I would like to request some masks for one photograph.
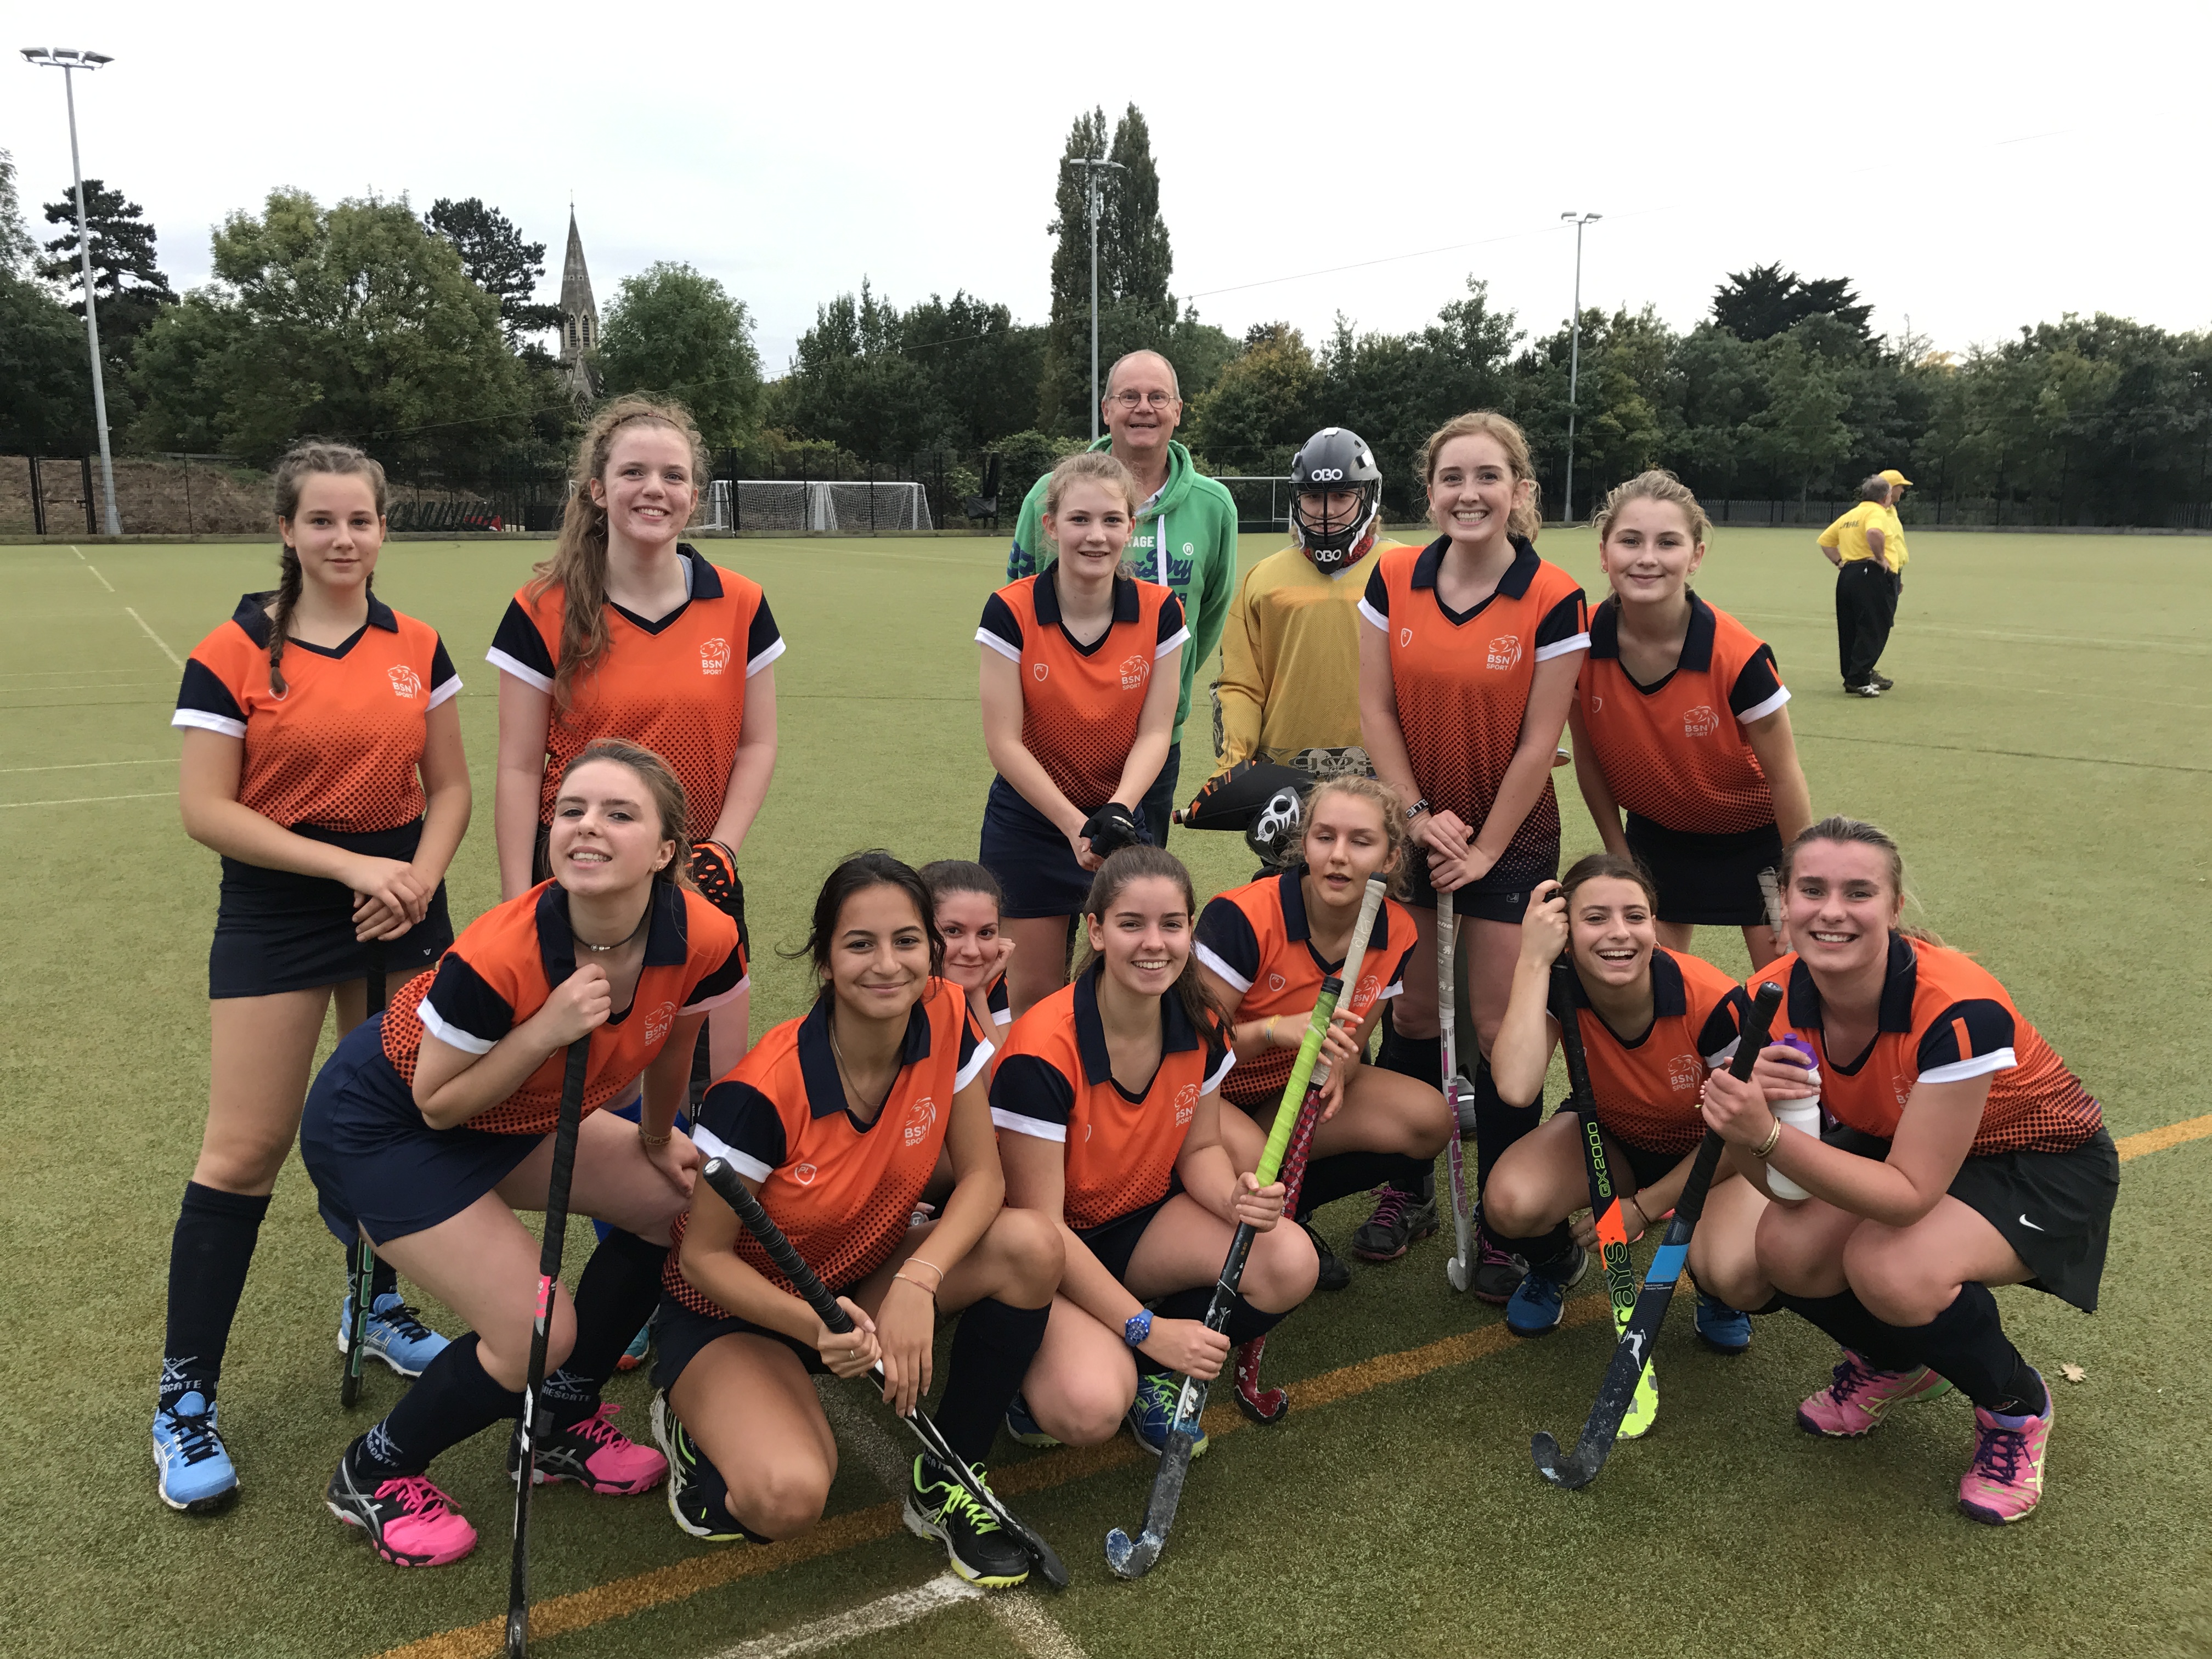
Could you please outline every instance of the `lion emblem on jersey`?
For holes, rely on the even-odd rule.
[[[1719,730],[1721,721],[1712,708],[1702,705],[1686,711],[1683,719],[1685,736],[1693,738],[1710,737]]]
[[[387,675],[395,696],[402,699],[413,700],[422,692],[422,681],[415,671],[406,665],[398,665],[387,669]]]
[[[933,1097],[924,1096],[915,1101],[908,1109],[903,1131],[904,1144],[910,1147],[918,1146],[927,1138],[935,1123],[938,1112]]]
[[[1195,1104],[1200,1094],[1199,1085],[1194,1084],[1185,1085],[1177,1094],[1175,1100],[1176,1121],[1178,1125],[1188,1124],[1194,1115]]]
[[[1670,1087],[1677,1092],[1692,1092],[1697,1090],[1700,1082],[1702,1067],[1697,1057],[1692,1054],[1679,1054],[1668,1061],[1668,1079]]]
[[[708,676],[720,676],[729,665],[731,653],[728,641],[721,636],[702,641],[700,648],[702,673]]]
[[[648,1044],[658,1044],[666,1037],[678,1010],[673,1003],[664,1001],[652,1010],[643,1024],[643,1033]]]
[[[1486,663],[1488,669],[1494,672],[1504,672],[1512,669],[1522,658],[1522,645],[1518,635],[1508,635],[1494,637],[1488,644]]]
[[[1370,974],[1363,976],[1355,986],[1351,1005],[1354,1010],[1361,1010],[1371,1006],[1380,994],[1381,986],[1378,975]]]
[[[1120,665],[1121,684],[1126,689],[1132,689],[1144,684],[1151,672],[1151,660],[1142,653],[1133,653],[1123,659]]]

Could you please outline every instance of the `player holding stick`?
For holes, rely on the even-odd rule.
[[[173,1237],[164,1357],[152,1431],[160,1496],[172,1508],[200,1512],[227,1504],[238,1489],[238,1471],[216,1429],[217,1387],[229,1334],[275,1182],[295,1138],[326,1008],[343,1036],[365,1018],[365,977],[377,951],[397,971],[427,965],[452,941],[442,878],[470,818],[471,793],[454,697],[461,684],[434,629],[382,604],[370,590],[385,530],[385,474],[358,449],[307,444],[285,455],[274,477],[277,528],[284,544],[278,589],[243,596],[235,615],[192,650],[172,722],[183,729],[179,808],[187,833],[222,856],[222,896],[209,963],[211,1043],[209,1116]],[[347,1292],[338,1321],[342,1352],[356,1340],[403,1376],[416,1375],[445,1344],[402,1302],[390,1267],[377,1265],[364,1319]]]
[[[1283,872],[1217,896],[1201,912],[1194,943],[1203,982],[1218,1005],[1231,1009],[1230,1033],[1237,1063],[1222,1092],[1239,1111],[1223,1115],[1224,1136],[1240,1170],[1253,1169],[1323,980],[1341,967],[1367,880],[1380,874],[1403,889],[1407,827],[1397,798],[1374,779],[1346,776],[1312,785],[1301,807],[1301,860]],[[1434,1197],[1423,1195],[1436,1158],[1452,1132],[1440,1092],[1422,1081],[1362,1063],[1366,1042],[1387,1002],[1401,992],[1404,963],[1419,942],[1412,913],[1389,900],[1375,927],[1363,973],[1344,989],[1323,1053],[1329,1067],[1295,1214],[1315,1240],[1323,1289],[1343,1289],[1350,1275],[1305,1219],[1316,1209],[1358,1191],[1372,1191],[1375,1210],[1352,1235],[1352,1253],[1370,1262],[1392,1261],[1437,1226]]]
[[[944,952],[922,878],[888,854],[869,851],[839,864],[817,897],[808,950],[820,990],[811,1013],[775,1027],[703,1100],[696,1138],[702,1151],[726,1161],[852,1320],[849,1332],[827,1326],[718,1194],[699,1191],[664,1278],[654,1429],[674,1470],[669,1507],[684,1531],[712,1540],[789,1539],[818,1522],[838,1463],[835,1438],[807,1374],[860,1376],[882,1364],[884,1401],[903,1417],[929,1388],[938,1317],[958,1313],[944,1396],[933,1415],[954,1455],[978,1470],[1041,1340],[1063,1259],[1057,1230],[1044,1214],[1007,1207],[984,1078],[992,1045],[974,1031],[960,988],[939,976]],[[944,1542],[954,1573],[994,1588],[1023,1582],[1030,1556],[940,1461],[924,1453],[913,1464],[904,1510],[908,1529]],[[913,1207],[945,1150],[955,1180],[939,1219],[908,1226]]]
[[[547,1206],[567,1048],[590,1040],[569,1209],[614,1224],[585,1267],[572,1304],[562,1297],[551,1310],[543,1418],[532,1434],[538,1480],[573,1480],[602,1494],[641,1493],[665,1474],[663,1458],[617,1430],[599,1395],[626,1342],[657,1301],[671,1224],[687,1201],[698,1154],[674,1126],[702,1024],[748,983],[734,922],[682,884],[684,809],[680,783],[656,756],[618,738],[587,744],[559,780],[549,854],[556,877],[473,921],[437,966],[394,994],[389,1010],[343,1042],[311,1090],[301,1144],[327,1224],[344,1239],[365,1231],[381,1255],[465,1316],[474,1328],[441,1353],[390,1414],[350,1445],[328,1484],[327,1505],[395,1565],[441,1565],[469,1553],[477,1534],[425,1475],[438,1454],[520,1410],[534,1317],[540,1246],[514,1212]],[[643,1079],[644,1119],[634,1127],[600,1109],[628,1097]]]
[[[1615,488],[1594,519],[1601,567],[1613,592],[1590,616],[1590,649],[1571,714],[1577,781],[1607,851],[1638,860],[1656,878],[1658,941],[1674,953],[1688,952],[1698,925],[1739,926],[1754,968],[1771,961],[1783,948],[1771,905],[1781,848],[1812,822],[1811,805],[1772,649],[1686,586],[1703,562],[1710,521],[1692,494],[1669,473],[1652,470]]]
[[[1506,1006],[1529,894],[1558,870],[1560,824],[1550,775],[1587,643],[1583,592],[1570,576],[1536,555],[1537,489],[1525,435],[1505,416],[1485,410],[1457,417],[1431,434],[1425,449],[1425,477],[1437,538],[1423,549],[1397,548],[1382,554],[1361,604],[1360,694],[1363,737],[1377,775],[1400,796],[1424,856],[1412,860],[1410,898],[1425,947],[1411,957],[1379,1063],[1425,1081],[1440,1076],[1435,907],[1448,894],[1456,918],[1462,1019],[1486,1057]],[[1537,1121],[1541,1103],[1516,1109],[1500,1098],[1486,1061],[1479,1060],[1471,1082],[1479,1189],[1499,1155]],[[1485,1300],[1504,1302],[1526,1267],[1487,1223],[1480,1231],[1472,1287]]]
[[[979,860],[1002,884],[1005,932],[1018,949],[1006,966],[1012,1012],[1017,1018],[1064,983],[1071,925],[1106,854],[1124,844],[1160,841],[1165,826],[1149,823],[1142,801],[1166,759],[1181,684],[1178,654],[1189,641],[1180,604],[1168,586],[1123,574],[1120,565],[1139,510],[1135,483],[1111,454],[1089,451],[1061,460],[1046,482],[1043,524],[1058,555],[1040,574],[1012,582],[988,599],[975,638],[981,649],[980,693],[984,737],[995,772],[983,818]]]
[[[1313,1291],[1316,1267],[1312,1245],[1297,1228],[1278,1228],[1284,1189],[1237,1173],[1220,1136],[1218,1088],[1235,1060],[1191,949],[1194,896],[1185,866],[1165,851],[1142,845],[1117,851],[1097,874],[1085,908],[1090,955],[1072,983],[1014,1021],[990,1094],[1011,1202],[1060,1218],[1066,1265],[1040,1352],[1008,1419],[1025,1443],[1095,1443],[1110,1437],[1126,1417],[1139,1445],[1158,1455],[1176,1407],[1178,1373],[1208,1381],[1218,1375],[1232,1348],[1264,1334]],[[1203,1318],[1235,1230],[1244,1223],[1259,1231],[1224,1331],[1208,1329]]]
[[[1830,1386],[1800,1407],[1800,1427],[1829,1437],[1863,1437],[1897,1407],[1955,1385],[1975,1403],[1976,1449],[1958,1498],[1968,1517],[1993,1525],[2025,1519],[2039,1504],[2054,1407],[2041,1376],[2006,1336],[1990,1286],[2025,1284],[2094,1311],[2118,1182],[2117,1154],[2098,1104],[1986,969],[1901,921],[1905,872],[1896,842],[1875,825],[1837,816],[1814,823],[1786,848],[1782,868],[1786,920],[1796,950],[1753,977],[1786,989],[1787,1032],[1810,1049],[1820,1069],[1817,1093],[1838,1127],[1820,1138],[1784,1125],[1769,1105],[1814,1093],[1800,1053],[1778,1043],[1765,1048],[1748,1082],[1716,1076],[1708,1085],[1705,1116],[1759,1185],[1774,1170],[1810,1196],[1771,1206],[1757,1230],[1757,1264],[1787,1305],[1837,1339],[1845,1350]]]
[[[1491,1060],[1502,1097],[1516,1107],[1540,1100],[1550,1057],[1563,1038],[1551,994],[1553,966],[1565,953],[1611,1185],[1620,1206],[1625,1241],[1632,1244],[1674,1206],[1705,1131],[1698,1103],[1705,1076],[1733,1055],[1745,994],[1734,980],[1700,959],[1657,944],[1655,883],[1632,859],[1605,852],[1580,859],[1560,882],[1540,884],[1522,923],[1521,956]],[[1501,1156],[1482,1196],[1484,1214],[1498,1228],[1529,1239],[1529,1272],[1506,1305],[1506,1325],[1517,1336],[1538,1336],[1556,1329],[1564,1315],[1563,1291],[1579,1267],[1579,1251],[1595,1244],[1594,1217],[1577,1220],[1571,1239],[1565,1222],[1589,1204],[1582,1125],[1576,1114],[1562,1110]],[[1766,1200],[1739,1175],[1732,1157],[1715,1173],[1689,1257],[1699,1289],[1697,1334],[1718,1352],[1739,1354],[1750,1344],[1749,1320],[1718,1292],[1759,1282],[1753,1261],[1753,1232]]]

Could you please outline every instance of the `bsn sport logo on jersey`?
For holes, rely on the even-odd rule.
[[[1702,1066],[1694,1054],[1679,1054],[1668,1061],[1668,1080],[1670,1087],[1676,1092],[1695,1091],[1700,1083]]]
[[[1488,644],[1486,664],[1488,669],[1496,672],[1510,671],[1522,658],[1522,646],[1518,635],[1509,635],[1494,637]]]
[[[1351,1001],[1352,1008],[1358,1010],[1371,1005],[1380,994],[1381,987],[1378,975],[1370,974],[1363,976],[1357,983]]]
[[[702,673],[708,676],[720,676],[725,672],[730,662],[731,652],[728,641],[720,636],[702,641],[700,647]]]
[[[1683,719],[1686,737],[1695,738],[1710,737],[1718,731],[1720,725],[1719,718],[1712,708],[1702,705],[1686,711]]]
[[[1032,670],[1033,677],[1041,683],[1048,678],[1049,668],[1048,664],[1040,661],[1034,665]]]
[[[412,700],[419,695],[422,690],[422,683],[419,677],[412,668],[405,665],[399,665],[388,668],[387,675],[395,696],[402,699]]]
[[[904,1143],[909,1147],[920,1145],[933,1127],[937,1115],[933,1097],[925,1096],[914,1102],[908,1109],[903,1130]]]
[[[1123,659],[1120,665],[1121,682],[1124,689],[1132,689],[1143,685],[1149,676],[1152,665],[1149,658],[1141,653],[1134,653]]]
[[[1197,1084],[1187,1084],[1177,1094],[1175,1100],[1176,1121],[1178,1125],[1188,1124],[1194,1115],[1195,1105],[1200,1091]]]
[[[645,1039],[650,1044],[657,1044],[664,1040],[671,1028],[678,1010],[672,1002],[664,1001],[651,1011],[643,1026]]]

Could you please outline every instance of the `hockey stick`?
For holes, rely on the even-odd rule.
[[[526,1651],[528,1626],[528,1519],[535,1474],[536,1438],[546,1366],[550,1313],[561,1272],[572,1178],[588,1063],[589,1034],[568,1044],[554,1140],[526,1383],[523,1392],[506,1641],[508,1659],[522,1659]]]
[[[1210,1384],[1185,1376],[1165,1437],[1140,1533],[1134,1540],[1119,1527],[1110,1530],[1104,1543],[1108,1564],[1118,1577],[1134,1579],[1152,1569],[1165,1545],[1192,1458]],[[1318,1089],[1314,1079],[1320,1051],[1343,990],[1343,977],[1334,975],[1325,979],[1283,1092],[1254,1179],[1263,1188],[1276,1180],[1297,1119]],[[1203,1322],[1217,1332],[1226,1324],[1257,1230],[1249,1224],[1237,1225]],[[1346,969],[1360,962],[1386,890],[1382,878],[1369,880],[1347,950]]]
[[[700,1176],[719,1194],[828,1329],[836,1334],[852,1331],[854,1322],[821,1279],[786,1237],[732,1164],[719,1157],[708,1160]],[[1055,1591],[1066,1589],[1071,1581],[1064,1564],[1047,1541],[1013,1516],[949,1444],[934,1422],[919,1404],[902,1419],[927,1451],[1024,1549],[1045,1580]],[[868,1379],[880,1392],[886,1382],[879,1364],[868,1372]]]
[[[1312,1139],[1319,1122],[1321,1097],[1331,1072],[1326,1059],[1316,1060],[1279,1172],[1285,1188],[1284,1215],[1295,1218]],[[1243,1345],[1235,1358],[1234,1392],[1237,1404],[1248,1419],[1261,1425],[1279,1421],[1288,1411],[1288,1399],[1283,1389],[1261,1389],[1258,1382],[1260,1365],[1267,1339],[1264,1334]],[[1370,933],[1357,925],[1338,977],[1356,1001]]]
[[[1540,1431],[1532,1438],[1532,1455],[1539,1472],[1553,1485],[1578,1489],[1594,1480],[1606,1460],[1632,1397],[1650,1350],[1668,1310],[1723,1146],[1718,1135],[1709,1130],[1705,1135],[1662,1243],[1647,1271],[1628,1327],[1621,1333],[1576,1448],[1565,1456],[1552,1434]],[[1770,982],[1760,987],[1756,1000],[1742,1020],[1737,1048],[1729,1068],[1736,1078],[1747,1079],[1767,1040],[1773,1013],[1782,1000],[1781,988]]]
[[[1573,968],[1564,952],[1553,966],[1552,1012],[1560,1026],[1562,1048],[1570,1085],[1570,1103],[1579,1119],[1593,1220],[1617,1334],[1629,1324],[1638,1296],[1619,1200],[1613,1187],[1574,997]],[[1638,1379],[1638,1399],[1648,1399],[1650,1410],[1644,1414],[1646,1423],[1656,1409],[1656,1375],[1648,1361]]]
[[[1456,917],[1452,893],[1440,893],[1437,896],[1436,926],[1437,949],[1437,1014],[1440,1030],[1441,1088],[1454,1125],[1454,1133],[1447,1146],[1449,1195],[1455,1229],[1454,1251],[1447,1263],[1447,1278],[1454,1291],[1467,1291],[1473,1280],[1474,1223],[1467,1184],[1464,1143],[1471,1131],[1457,1063],[1455,1027]]]
[[[350,1316],[341,1386],[341,1408],[350,1410],[358,1401],[369,1316],[375,1261],[374,1246],[357,1225],[349,1276]],[[366,1018],[381,1012],[387,1003],[383,945],[378,941],[371,943],[364,981]]]

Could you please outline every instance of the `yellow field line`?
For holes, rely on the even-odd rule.
[[[891,1501],[826,1520],[802,1538],[772,1544],[737,1546],[532,1605],[532,1637],[550,1638],[629,1616],[744,1579],[879,1540],[901,1530],[900,1504]],[[1383,1354],[1296,1383],[1293,1400],[1302,1413],[1489,1356],[1511,1346],[1513,1340],[1501,1322],[1409,1350]],[[992,1484],[1009,1498],[1048,1490],[1116,1468],[1150,1462],[1127,1439],[1120,1437],[1091,1447],[1070,1448],[997,1471]],[[442,1632],[384,1652],[376,1659],[491,1659],[504,1648],[504,1620],[499,1617]],[[2123,1161],[2212,1135],[2212,1114],[2119,1139],[2116,1144]],[[1611,1307],[1606,1297],[1591,1293],[1567,1303],[1562,1325],[1571,1328],[1608,1317]],[[1209,1437],[1218,1439],[1248,1425],[1232,1402],[1210,1407],[1204,1422]]]

